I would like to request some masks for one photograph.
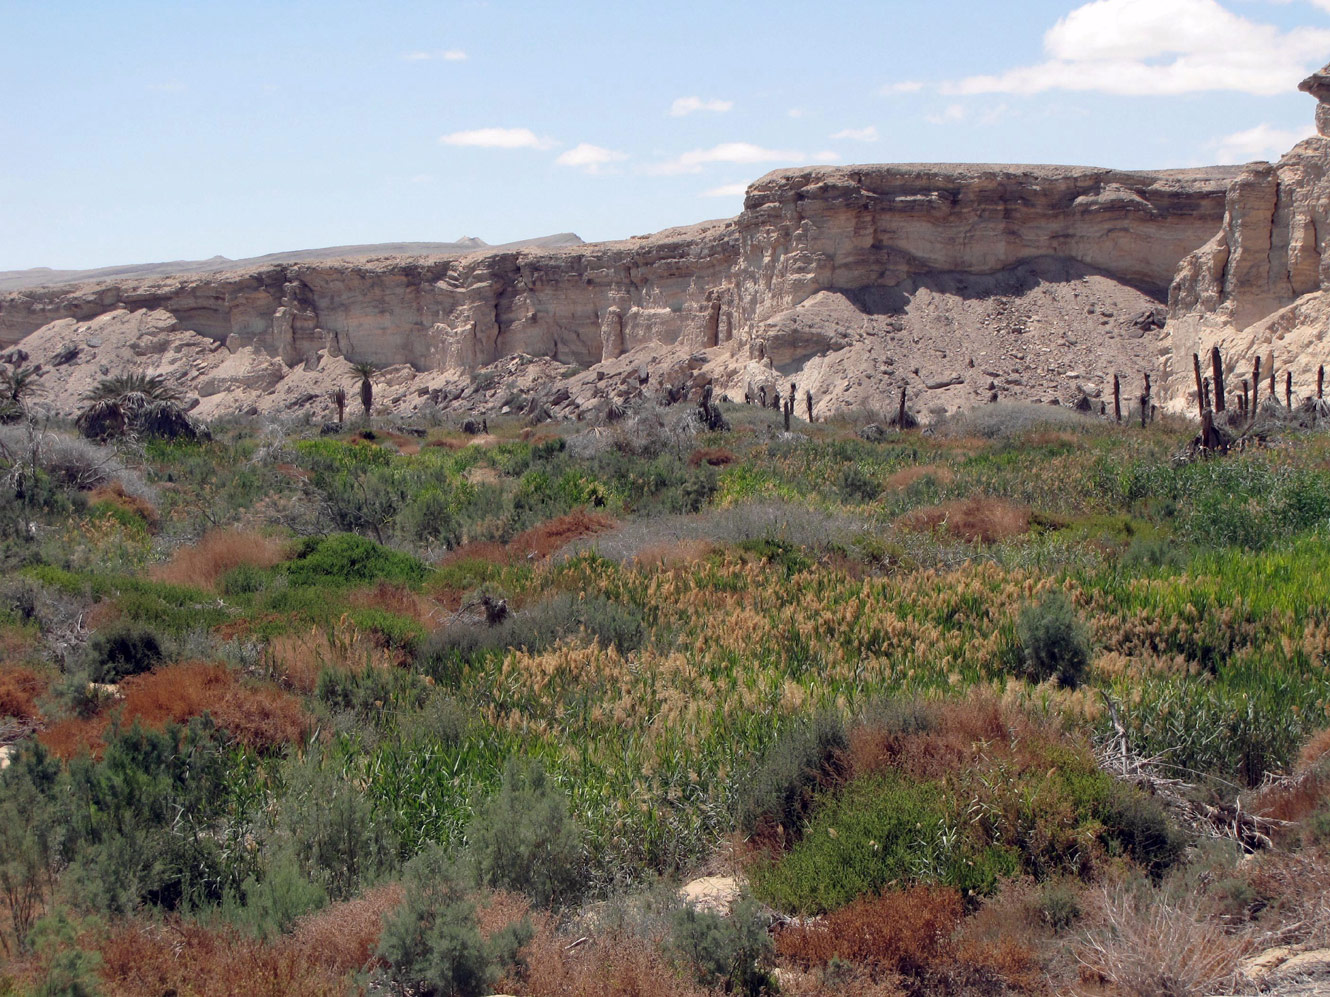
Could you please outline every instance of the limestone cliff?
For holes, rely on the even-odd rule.
[[[782,170],[751,185],[738,217],[616,242],[562,248],[267,264],[233,271],[26,289],[0,297],[0,348],[18,344],[32,359],[49,364],[48,398],[66,412],[97,377],[125,364],[168,374],[200,398],[200,414],[284,409],[311,399],[352,360],[388,367],[395,390],[380,394],[388,405],[407,411],[426,403],[484,408],[502,400],[465,392],[470,373],[513,357],[539,357],[571,374],[568,397],[551,403],[553,415],[580,416],[608,397],[605,375],[646,365],[663,371],[688,369],[737,397],[763,379],[796,378],[815,393],[820,412],[873,400],[898,381],[936,392],[935,403],[949,408],[1001,394],[1067,399],[1078,384],[1153,365],[1152,323],[1131,320],[1162,297],[1179,260],[1209,238],[1221,223],[1230,169],[1134,172],[1070,167],[920,164]]]
[[[1255,359],[1260,356],[1267,375],[1272,357],[1282,397],[1285,371],[1293,372],[1294,392],[1305,397],[1315,389],[1316,367],[1328,361],[1326,331],[1330,321],[1330,69],[1330,65],[1300,85],[1318,99],[1316,119],[1320,134],[1302,141],[1276,163],[1250,163],[1228,190],[1221,229],[1181,264],[1169,292],[1169,339],[1165,356],[1165,397],[1172,408],[1195,409],[1195,391],[1191,355],[1219,346],[1232,384],[1251,376]]]

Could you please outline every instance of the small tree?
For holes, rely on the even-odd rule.
[[[345,411],[347,400],[347,394],[344,387],[340,386],[329,392],[328,396],[336,408],[338,425],[341,426],[344,422]]]
[[[0,368],[0,423],[17,421],[23,416],[25,398],[39,390],[38,380],[44,373],[39,366],[27,366],[3,364]]]
[[[1073,605],[1061,589],[1053,589],[1046,593],[1040,601],[1026,606],[1016,622],[1022,671],[1027,678],[1041,682],[1054,677],[1064,687],[1073,688],[1080,684],[1088,670],[1090,658],[1090,644],[1086,629],[1076,616]]]
[[[366,419],[370,417],[373,400],[373,391],[372,378],[378,369],[370,362],[362,362],[354,365],[353,372],[360,378],[359,387],[360,398]]]
[[[105,378],[81,398],[88,405],[76,418],[76,426],[85,437],[100,440],[129,433],[170,438],[196,438],[198,432],[180,407],[181,393],[160,374],[150,375],[136,372]]]

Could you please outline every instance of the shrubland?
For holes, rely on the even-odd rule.
[[[1330,885],[1330,607],[1330,441],[1294,431],[1225,458],[1178,460],[1186,428],[1120,426],[1054,409],[1000,407],[866,442],[854,417],[783,432],[779,414],[731,408],[728,431],[705,433],[680,405],[597,430],[496,421],[484,438],[433,427],[420,436],[370,424],[327,435],[234,422],[196,440],[94,445],[53,427],[7,426],[0,440],[0,746],[0,993],[348,993],[658,993],[1198,993],[1238,983],[1239,960],[1264,940],[1330,941],[1322,888]],[[699,873],[737,874],[747,895],[727,914],[680,905],[677,883]],[[1263,835],[1231,840],[1217,814]]]

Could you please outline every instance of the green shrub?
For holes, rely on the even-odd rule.
[[[84,950],[78,947],[78,931],[62,909],[57,910],[43,918],[34,926],[30,940],[33,949],[41,955],[45,964],[43,975],[34,992],[35,997],[97,997],[101,992],[97,971],[102,959],[98,953]]]
[[[300,548],[295,558],[284,566],[293,585],[316,586],[361,584],[381,580],[411,584],[420,583],[430,571],[422,562],[406,554],[390,549],[355,533],[337,533],[307,540]]]
[[[1062,932],[1076,922],[1082,915],[1079,896],[1074,887],[1061,880],[1049,880],[1042,885],[1035,899],[1040,920],[1055,932]]]
[[[787,727],[767,749],[757,763],[737,783],[735,795],[739,825],[749,834],[776,834],[788,843],[795,840],[818,792],[837,784],[844,778],[845,766],[842,755],[849,743],[843,718],[837,712],[823,711]]]
[[[218,588],[223,595],[231,597],[256,593],[263,590],[271,577],[268,571],[255,565],[243,564],[225,573],[218,579]]]
[[[88,645],[87,651],[90,663],[90,676],[93,681],[104,683],[118,683],[122,678],[149,671],[163,660],[164,654],[160,639],[152,629],[131,622],[117,624],[95,635]]]
[[[1157,880],[1181,857],[1187,843],[1186,836],[1170,821],[1162,803],[1133,786],[1114,781],[1107,798],[1102,804],[1101,819],[1104,826],[1103,836],[1110,847],[1127,854]]]
[[[837,489],[842,497],[850,502],[866,503],[875,500],[882,491],[881,484],[862,470],[857,464],[848,464],[843,469],[837,479]]]
[[[407,866],[407,895],[398,909],[386,918],[377,951],[387,965],[386,976],[406,992],[428,997],[477,997],[486,993],[500,972],[491,950],[479,932],[474,901],[469,897],[458,874],[435,852],[424,853]]]
[[[480,884],[525,893],[540,907],[555,907],[578,899],[583,878],[582,830],[569,814],[566,795],[553,783],[540,763],[509,759],[500,790],[480,808],[468,829],[468,853]]]
[[[275,937],[290,931],[299,917],[325,906],[328,900],[327,892],[320,884],[312,881],[303,874],[298,862],[287,853],[277,852],[260,877],[251,876],[241,885],[239,897],[231,896],[223,906],[223,914],[233,923],[265,939]]]
[[[437,487],[429,487],[413,496],[396,515],[395,528],[400,537],[414,543],[439,543],[450,546],[455,545],[461,538],[461,526],[457,513],[457,503],[454,496]]]
[[[704,987],[721,987],[726,992],[753,996],[776,989],[767,967],[774,947],[768,932],[768,921],[757,904],[746,898],[736,904],[728,916],[688,905],[675,911],[671,918],[670,949]]]
[[[1090,646],[1086,629],[1076,616],[1070,601],[1060,589],[1052,589],[1038,602],[1026,606],[1019,615],[1016,626],[1022,674],[1031,681],[1042,682],[1054,677],[1063,687],[1074,688],[1082,682],[1088,671],[1090,659]]]

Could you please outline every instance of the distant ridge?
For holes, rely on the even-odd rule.
[[[484,251],[529,249],[551,249],[584,244],[582,239],[571,232],[551,235],[492,246],[476,236],[462,236],[454,242],[402,242],[339,246],[279,252],[255,257],[234,260],[218,255],[205,260],[134,264],[83,270],[57,270],[42,267],[13,271],[0,271],[0,292],[43,286],[133,278],[228,271],[269,264],[308,262],[390,256],[433,255],[450,255]]]

